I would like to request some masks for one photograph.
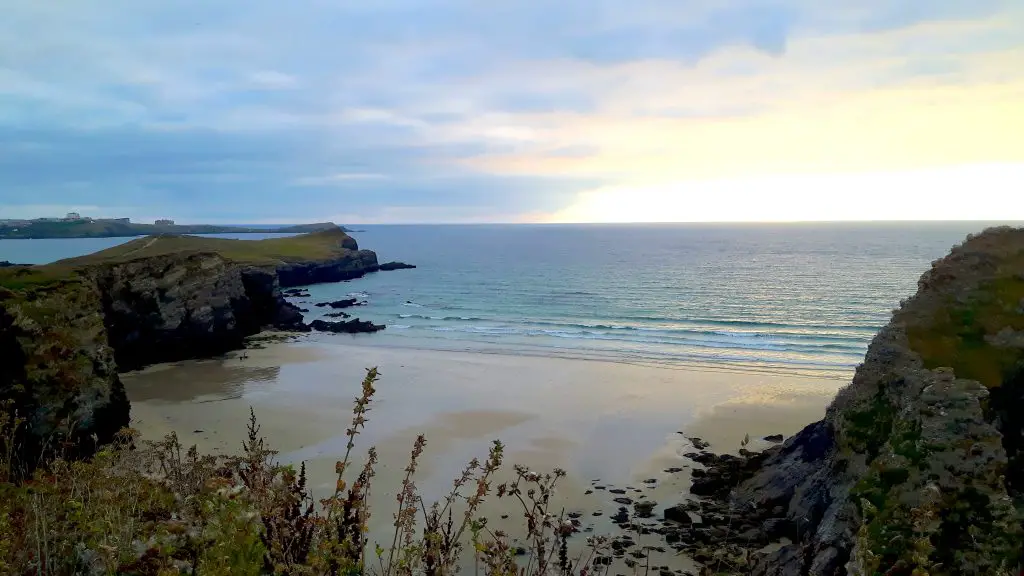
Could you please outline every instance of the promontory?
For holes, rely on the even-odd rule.
[[[254,241],[163,235],[140,238],[104,251],[43,266],[11,266],[0,269],[0,400],[9,400],[27,422],[18,441],[20,459],[27,469],[44,453],[43,446],[61,446],[65,453],[88,455],[129,423],[129,405],[117,373],[163,362],[212,356],[242,347],[245,338],[267,327],[289,330],[308,330],[298,309],[284,300],[281,287],[350,280],[379,269],[376,253],[360,249],[356,241],[334,225],[327,230],[297,236]]]

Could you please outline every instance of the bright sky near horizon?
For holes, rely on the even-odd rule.
[[[51,216],[74,210],[90,216],[125,216],[140,220],[168,217],[184,222],[281,223],[332,219],[342,223],[876,220],[1024,220],[1024,4],[1018,0],[499,0],[291,0],[195,0],[81,3],[0,1],[0,219]]]

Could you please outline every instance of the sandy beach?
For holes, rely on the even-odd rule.
[[[602,361],[422,350],[307,341],[276,344],[219,359],[162,365],[122,376],[132,405],[132,423],[146,438],[156,439],[172,431],[206,452],[238,451],[251,406],[263,431],[283,462],[306,462],[315,498],[334,490],[334,463],[344,455],[351,406],[366,368],[376,365],[382,374],[367,427],[355,450],[361,458],[369,446],[376,446],[381,458],[373,491],[372,539],[389,535],[395,495],[416,434],[426,434],[427,448],[415,481],[427,502],[445,495],[454,477],[473,456],[484,458],[491,440],[500,439],[506,444],[505,479],[515,463],[540,472],[562,467],[568,475],[559,485],[557,508],[582,513],[583,528],[600,535],[618,531],[609,517],[619,508],[606,488],[624,488],[630,498],[656,500],[656,513],[684,499],[693,463],[681,455],[694,449],[687,437],[701,437],[717,452],[735,451],[746,434],[752,439],[752,449],[768,445],[759,439],[768,434],[790,435],[823,415],[825,406],[843,382],[829,379],[646,366]],[[484,508],[492,517],[511,516],[505,529],[516,535],[516,511],[509,502],[491,499]],[[661,563],[675,568],[686,563],[668,551]]]

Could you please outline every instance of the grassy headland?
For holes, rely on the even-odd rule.
[[[58,261],[54,266],[71,267],[123,262],[162,255],[196,253],[215,253],[238,263],[257,265],[325,260],[341,255],[344,251],[358,249],[356,242],[340,228],[335,228],[290,237],[259,240],[240,240],[179,235],[161,235],[142,238],[85,256]]]
[[[359,249],[356,242],[339,227],[290,237],[259,240],[239,240],[179,235],[159,235],[136,239],[121,245],[81,257],[62,260],[51,264],[36,266],[15,266],[0,268],[0,288],[19,290],[47,285],[74,277],[79,270],[98,265],[121,263],[156,256],[213,253],[238,263],[258,266],[328,260],[343,255],[346,251]]]

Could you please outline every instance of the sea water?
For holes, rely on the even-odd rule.
[[[347,311],[363,319],[388,325],[384,333],[351,337],[367,344],[606,359],[615,361],[848,378],[864,356],[868,343],[902,299],[914,294],[921,273],[969,233],[985,227],[977,223],[852,224],[562,225],[374,226],[355,234],[361,246],[376,250],[381,261],[399,260],[417,265],[417,269],[378,273],[352,282],[311,286],[307,321],[331,310],[315,307],[315,302],[356,297],[368,304]]]
[[[365,226],[353,234],[362,246],[376,251],[381,262],[399,260],[418,265],[416,269],[377,273],[349,282],[311,286],[309,298],[292,299],[307,310],[307,322],[333,311],[314,304],[344,298],[357,298],[367,304],[346,310],[354,316],[387,325],[385,332],[369,335],[317,335],[321,340],[419,348],[591,358],[672,366],[791,373],[847,378],[862,359],[870,340],[901,300],[913,294],[920,274],[969,233],[981,231],[985,223],[951,223],[570,225],[469,225]],[[0,240],[0,260],[40,263],[90,252],[129,239],[86,239],[78,240]]]

